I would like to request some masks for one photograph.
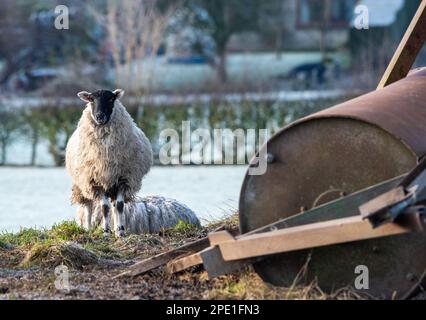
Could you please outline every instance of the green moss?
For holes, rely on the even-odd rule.
[[[191,223],[186,223],[182,220],[178,220],[180,221],[172,228],[171,228],[165,232],[168,234],[172,234],[173,235],[178,234],[185,235],[190,234],[194,232],[198,231],[198,230],[197,226],[196,226]]]
[[[27,268],[35,266],[52,267],[65,262],[69,265],[74,266],[72,260],[78,256],[69,256],[65,245],[63,244],[71,243],[82,246],[80,252],[86,250],[96,256],[107,259],[119,259],[127,257],[129,254],[127,248],[122,246],[122,240],[112,236],[105,237],[101,228],[89,231],[82,228],[74,221],[65,221],[54,225],[49,229],[37,229],[33,228],[23,229],[16,233],[4,233],[0,235],[0,246],[6,248],[11,246],[15,247],[19,253],[20,258],[8,264],[9,267],[16,267]],[[11,257],[14,253],[11,252],[7,254]]]
[[[82,240],[88,236],[88,232],[81,227],[74,221],[65,221],[54,225],[48,233],[50,238],[67,241],[75,241]]]
[[[167,248],[171,248],[182,244],[191,239],[197,239],[207,234],[215,226],[212,224],[200,229],[190,223],[180,220],[175,227],[165,230],[160,234],[130,235],[123,239],[112,236],[104,236],[101,228],[89,231],[82,228],[74,221],[65,221],[54,225],[49,229],[37,229],[33,228],[23,229],[15,233],[6,233],[0,234],[0,246],[6,248],[11,247],[15,250],[3,250],[4,260],[3,266],[10,268],[20,267],[25,268],[37,266],[48,267],[53,267],[61,263],[66,263],[71,266],[82,264],[72,262],[78,259],[78,253],[91,252],[94,257],[113,260],[125,260],[132,259],[136,256],[151,256]],[[215,222],[218,224],[224,224],[229,226],[235,224],[236,215]],[[68,248],[70,243],[80,247],[81,249],[70,252]]]
[[[0,243],[8,244],[19,247],[31,245],[44,241],[48,239],[48,235],[45,229],[24,228],[19,231],[20,232],[14,233],[5,232],[0,235]]]

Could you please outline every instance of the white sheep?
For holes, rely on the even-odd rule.
[[[147,196],[125,204],[124,209],[125,223],[125,227],[128,232],[132,234],[158,233],[163,229],[174,227],[181,221],[187,224],[191,224],[197,228],[201,227],[200,221],[192,210],[185,205],[173,199],[166,198],[159,196]],[[102,206],[100,203],[96,203],[93,209],[92,222],[92,226],[99,226],[103,219]],[[77,217],[81,225],[83,225],[86,217],[84,208],[81,205],[78,210]]]
[[[103,228],[105,232],[110,232],[110,201],[114,204],[113,213],[114,229],[117,236],[124,236],[124,203],[133,200],[141,187],[143,177],[147,174],[152,165],[153,159],[151,144],[142,131],[138,128],[129,114],[119,100],[124,94],[124,90],[118,89],[114,91],[101,90],[91,93],[85,91],[78,93],[79,98],[87,103],[77,127],[67,144],[66,153],[66,168],[72,180],[72,203],[77,203],[84,206],[85,216],[84,226],[90,230],[91,226],[93,208],[95,204],[101,203],[103,218]]]

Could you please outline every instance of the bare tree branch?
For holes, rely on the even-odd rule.
[[[158,0],[128,0],[124,1],[112,0],[108,0],[105,14],[100,13],[96,9],[92,8],[92,13],[104,27],[108,34],[108,38],[111,54],[113,58],[115,75],[116,87],[124,87],[128,90],[134,93],[141,92],[143,83],[149,84],[152,76],[154,59],[157,54],[163,40],[165,32],[170,20],[176,9],[177,3],[169,6],[165,11],[161,12],[158,8]]]

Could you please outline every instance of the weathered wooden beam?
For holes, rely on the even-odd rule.
[[[203,252],[207,251],[207,257],[209,257],[209,252],[214,250],[216,248],[216,244],[226,241],[235,239],[234,238],[231,233],[225,230],[220,230],[222,231],[217,231],[209,233],[208,236],[210,246],[202,251],[170,261],[167,265],[167,271],[170,273],[175,273],[197,265],[203,264],[203,260],[202,255]],[[217,253],[216,251],[215,257],[217,257]]]
[[[364,203],[375,198],[388,191],[396,187],[408,175],[406,174],[402,175],[358,191],[346,196],[311,209],[305,212],[294,215],[256,229],[238,236],[237,239],[253,234],[296,226],[312,223],[347,217],[359,215],[360,214],[359,207]]]
[[[207,237],[205,237],[190,243],[184,245],[176,249],[171,250],[140,261],[131,266],[124,272],[114,277],[115,278],[126,276],[136,276],[142,274],[159,267],[165,265],[170,261],[179,257],[193,253],[204,249],[209,246],[209,242]]]
[[[286,228],[345,217],[360,215],[359,206],[364,203],[397,186],[403,179],[407,175],[403,175],[359,191],[344,197],[314,208],[306,212],[289,217],[241,235],[234,237],[240,239],[252,234],[256,234]],[[199,253],[203,260],[203,264],[210,277],[214,277],[232,272],[250,264],[256,261],[260,261],[262,257],[253,258],[236,261],[224,261],[219,250],[215,245],[224,241],[229,240],[230,235],[223,231],[219,233],[211,233],[209,236],[211,246]],[[188,263],[189,267],[195,264]]]
[[[222,230],[226,229],[223,227],[216,230],[207,237],[181,247],[138,262],[132,266],[125,272],[116,277],[127,275],[132,276],[144,273],[158,267],[169,263],[168,270],[171,272],[177,272],[189,267],[203,263],[210,276],[212,276],[229,273],[244,266],[252,263],[253,259],[248,259],[231,263],[222,259],[215,245],[224,241],[229,240],[230,235]],[[244,238],[249,235],[255,234],[323,221],[352,216],[359,215],[359,211],[358,207],[363,203],[397,186],[406,175],[403,175],[371,187],[359,191],[347,196],[317,207],[306,212],[289,217],[242,235],[237,236],[236,239]],[[202,250],[201,256],[204,260],[200,261],[199,257],[191,256],[185,261],[185,257]],[[235,228],[231,233],[234,235],[238,232]],[[261,260],[261,257],[255,260]]]
[[[208,236],[210,246],[214,246],[219,243],[233,239],[233,237],[228,231],[224,230],[222,231],[209,233]]]
[[[413,228],[399,224],[393,223],[386,224],[379,228],[373,229],[368,221],[363,220],[361,216],[352,217],[316,223],[257,234],[250,235],[243,238],[223,242],[218,245],[224,261],[231,261],[261,256],[288,252],[305,249],[369,239],[396,235],[414,231]]]
[[[403,187],[399,186],[363,204],[359,208],[363,219],[371,219],[383,211],[386,212],[391,207],[401,202],[407,198],[407,196]],[[373,224],[373,227],[376,227],[376,224]],[[373,219],[369,221],[374,221]]]
[[[392,222],[401,214],[408,211],[415,212],[425,211],[425,208],[420,205],[426,200],[426,157],[412,170],[409,173],[397,187],[363,204],[359,207],[362,218],[369,220],[373,227],[377,227],[385,223]],[[416,203],[419,206],[413,207]]]
[[[187,256],[171,261],[167,264],[166,269],[168,273],[175,273],[184,270],[193,266],[199,265],[203,263],[202,256],[201,258],[200,252],[198,252]]]
[[[214,278],[222,275],[229,274],[236,271],[248,266],[262,259],[262,257],[251,258],[247,259],[231,261],[224,261],[222,255],[218,246],[214,246],[206,249],[201,252],[200,253],[203,263],[203,265],[208,274],[209,278]]]
[[[208,237],[204,237],[200,239],[186,244],[177,248],[157,255],[140,261],[129,267],[125,272],[121,273],[114,277],[115,278],[126,276],[134,276],[142,274],[159,267],[165,265],[170,261],[202,250],[209,247],[210,243]],[[240,231],[237,228],[230,229],[231,234],[236,234]],[[214,231],[218,232],[222,230],[225,230],[225,226],[220,226]]]
[[[423,0],[420,5],[408,28],[385,72],[377,88],[380,89],[397,81],[403,78],[405,78],[412,67],[419,52],[421,50],[426,39],[426,0]]]

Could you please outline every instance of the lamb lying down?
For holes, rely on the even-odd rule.
[[[138,198],[133,202],[126,203],[124,207],[125,227],[128,233],[134,234],[153,233],[157,233],[164,229],[174,227],[180,220],[187,224],[192,224],[196,227],[201,227],[200,221],[192,210],[185,205],[173,199],[166,198],[159,196],[147,196],[142,198]],[[92,226],[95,227],[101,224],[103,215],[102,212],[102,203],[97,202],[93,208],[92,221]],[[81,226],[83,226],[85,215],[84,207],[80,206],[77,213],[77,217]]]

